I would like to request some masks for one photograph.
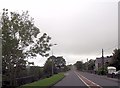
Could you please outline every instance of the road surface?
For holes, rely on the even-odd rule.
[[[87,88],[120,88],[120,82],[117,81],[119,80],[115,80],[105,77],[104,77],[97,75],[84,72],[82,72],[78,71],[73,68],[73,69],[69,71],[66,73],[64,74],[66,75],[65,78],[64,78],[59,82],[52,87],[53,88],[63,87],[62,88],[66,87],[64,88],[74,86],[75,87],[84,88],[82,87]]]

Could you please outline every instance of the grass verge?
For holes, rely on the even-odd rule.
[[[62,73],[58,73],[60,74],[53,75],[52,77],[43,79],[43,80],[36,81],[32,83],[26,84],[19,87],[17,88],[41,88],[45,87],[43,88],[49,87],[53,85],[59,81],[63,78],[64,78],[64,74]]]

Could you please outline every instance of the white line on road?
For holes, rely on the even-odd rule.
[[[75,73],[78,77],[86,86],[90,88],[90,86],[84,81],[80,78],[78,74],[74,71]]]
[[[79,77],[80,80],[82,80],[83,83],[90,88],[91,88],[90,85],[87,84],[80,76],[82,76],[84,79],[88,80],[90,82],[93,84],[99,87],[102,88],[101,86],[99,85],[86,78],[86,77],[82,76],[80,73],[74,71],[76,75]],[[78,75],[79,74],[79,75]],[[80,76],[79,75],[80,75]]]
[[[89,81],[93,84],[97,86],[101,86],[93,82],[85,77],[78,73],[78,74],[84,78],[85,79]]]

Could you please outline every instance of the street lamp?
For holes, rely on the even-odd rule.
[[[54,72],[53,71],[53,58],[52,61],[52,76]],[[50,46],[54,46],[58,44],[53,44]],[[52,57],[53,55],[53,48],[52,50]]]

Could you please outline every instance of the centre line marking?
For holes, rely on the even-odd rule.
[[[78,74],[74,71],[75,73],[78,77],[86,86],[90,88],[90,87],[87,83],[82,80],[82,78],[80,78]]]
[[[79,73],[75,71],[74,72],[78,77],[87,87],[92,88],[103,88],[101,86],[95,83],[83,76]],[[94,86],[93,87],[93,85],[94,85]]]

